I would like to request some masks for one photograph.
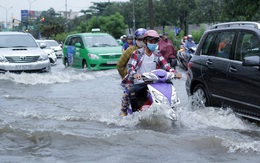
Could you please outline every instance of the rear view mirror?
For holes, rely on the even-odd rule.
[[[40,48],[43,49],[47,47],[47,44],[42,42],[40,44]]]
[[[245,57],[243,60],[242,65],[245,66],[260,66],[260,57],[258,56],[247,56],[249,57]]]

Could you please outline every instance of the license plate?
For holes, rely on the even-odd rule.
[[[117,61],[107,61],[107,64],[117,64]]]
[[[18,69],[28,69],[32,68],[32,65],[16,65],[15,68]]]

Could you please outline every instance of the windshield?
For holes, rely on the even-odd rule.
[[[49,40],[51,41],[46,41],[47,45],[52,47],[53,46],[59,46],[59,44],[55,41]]]
[[[104,35],[102,36],[86,36],[85,38],[86,46],[89,47],[99,47],[114,46],[119,46],[118,42],[111,36],[109,35]]]
[[[6,48],[23,47],[38,47],[34,39],[29,35],[0,35],[0,48]]]

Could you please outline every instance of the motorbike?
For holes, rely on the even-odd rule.
[[[179,103],[180,105],[180,101],[177,95],[176,90],[172,82],[172,79],[174,79],[174,74],[171,73],[161,69],[157,69],[152,71],[148,73],[143,73],[142,76],[143,81],[147,84],[147,91],[142,94],[138,95],[137,98],[139,106],[141,106],[139,110],[136,110],[142,112],[146,110],[151,108],[153,109],[161,106],[162,107],[167,107],[167,112],[168,112],[166,116],[172,120],[177,120],[176,113],[176,108]],[[159,110],[158,109],[153,111],[155,112]],[[152,108],[152,106],[156,106],[154,107]]]
[[[177,53],[177,55],[178,65],[185,70],[189,69],[188,68],[188,64],[190,60],[194,54],[196,50],[197,46],[195,45],[191,47],[186,50],[185,49],[183,44],[182,46],[181,44],[180,49]],[[189,55],[186,54],[189,53]]]

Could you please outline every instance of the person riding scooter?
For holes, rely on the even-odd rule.
[[[146,45],[145,47],[138,49],[134,51],[130,58],[127,66],[128,68],[128,73],[124,79],[123,79],[121,84],[128,88],[128,92],[126,91],[125,90],[124,94],[128,93],[125,97],[130,99],[126,99],[129,103],[130,106],[130,101],[131,99],[131,105],[132,111],[136,111],[140,109],[140,107],[137,100],[137,95],[141,94],[147,90],[147,86],[142,79],[141,75],[145,72],[151,72],[152,70],[159,69],[161,68],[171,72],[175,73],[175,78],[181,78],[181,74],[177,73],[176,72],[173,68],[171,68],[164,58],[157,49],[159,38],[159,34],[154,30],[148,30],[144,35],[144,42]],[[121,116],[123,115],[127,115],[127,111],[129,107],[125,105],[125,106],[126,107],[121,109]]]
[[[186,53],[185,58],[186,62],[188,63],[191,58],[191,56],[194,52],[195,51],[191,48],[195,46],[196,46],[196,45],[193,39],[192,35],[188,35],[187,40],[184,45],[185,51],[185,55]]]

